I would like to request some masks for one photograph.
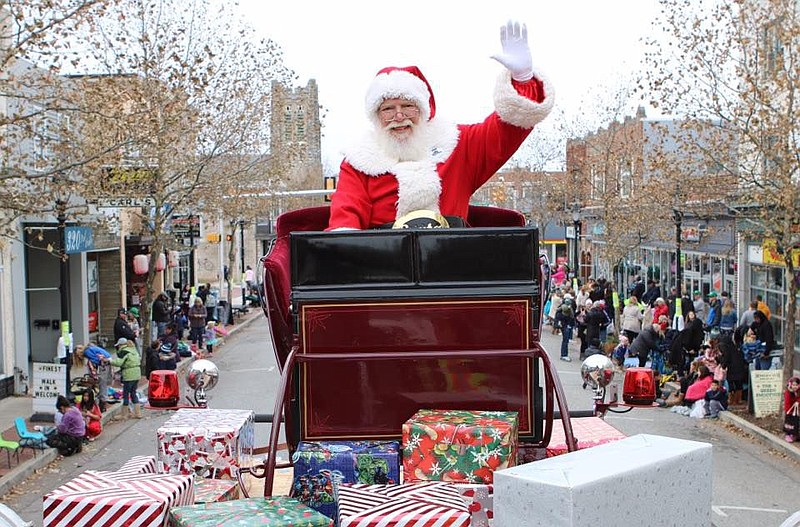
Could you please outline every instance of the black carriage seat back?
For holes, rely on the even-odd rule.
[[[293,333],[290,306],[291,283],[290,268],[290,249],[289,236],[291,232],[314,231],[322,231],[327,227],[330,211],[329,206],[319,206],[290,211],[280,215],[276,222],[276,238],[268,253],[264,258],[264,278],[263,283],[265,299],[263,308],[269,320],[274,348],[279,367],[281,371],[293,343]],[[474,206],[470,205],[468,213],[467,223],[472,227],[520,227],[525,225],[525,217],[517,211],[493,207]]]

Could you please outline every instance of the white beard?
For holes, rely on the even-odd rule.
[[[380,150],[387,156],[400,162],[405,161],[422,161],[430,156],[432,143],[429,132],[430,128],[427,121],[420,121],[417,125],[412,125],[410,120],[401,124],[411,124],[412,130],[408,136],[399,139],[392,134],[389,127],[384,127],[376,126],[376,141]]]

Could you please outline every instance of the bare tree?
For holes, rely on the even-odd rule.
[[[658,22],[665,32],[653,38],[651,44],[649,85],[653,93],[653,102],[669,113],[680,112],[699,121],[713,121],[735,137],[738,150],[735,156],[729,156],[730,138],[722,134],[718,142],[694,146],[695,153],[731,180],[738,197],[730,202],[713,193],[705,200],[714,199],[738,218],[737,226],[746,238],[772,241],[775,251],[785,266],[788,298],[783,312],[784,380],[793,374],[796,321],[797,272],[800,242],[798,168],[800,164],[798,98],[800,87],[800,21],[796,0],[759,0],[715,1],[698,5],[681,0],[660,0],[663,14]]]
[[[229,5],[213,10],[209,1],[195,0],[189,3],[176,0],[120,0],[92,35],[86,35],[95,68],[92,74],[73,78],[79,95],[74,110],[81,118],[75,149],[81,157],[93,160],[82,165],[81,194],[89,199],[112,195],[153,198],[155,207],[131,211],[143,234],[151,239],[150,264],[142,297],[141,315],[146,329],[150,326],[150,305],[153,298],[157,256],[173,243],[172,216],[178,213],[197,215],[211,209],[210,204],[217,203],[227,181],[241,181],[240,175],[255,172],[266,158],[269,142],[270,85],[273,80],[287,80],[292,74],[283,66],[280,49],[271,40],[257,39],[252,28],[240,20],[231,17]],[[247,164],[229,163],[233,160],[248,159]],[[146,346],[149,342],[149,331],[145,332]]]

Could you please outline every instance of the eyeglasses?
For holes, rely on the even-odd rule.
[[[377,110],[382,120],[387,121],[391,121],[395,119],[398,114],[402,114],[406,118],[415,116],[419,113],[419,109],[414,103],[403,103],[405,104],[393,105],[388,105],[382,106]]]

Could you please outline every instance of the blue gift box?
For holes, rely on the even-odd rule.
[[[400,480],[400,447],[398,441],[332,441],[328,442],[300,442],[292,458],[294,473],[291,496],[330,518],[336,518],[337,511],[334,496],[334,484],[343,483],[386,484],[398,484]]]

